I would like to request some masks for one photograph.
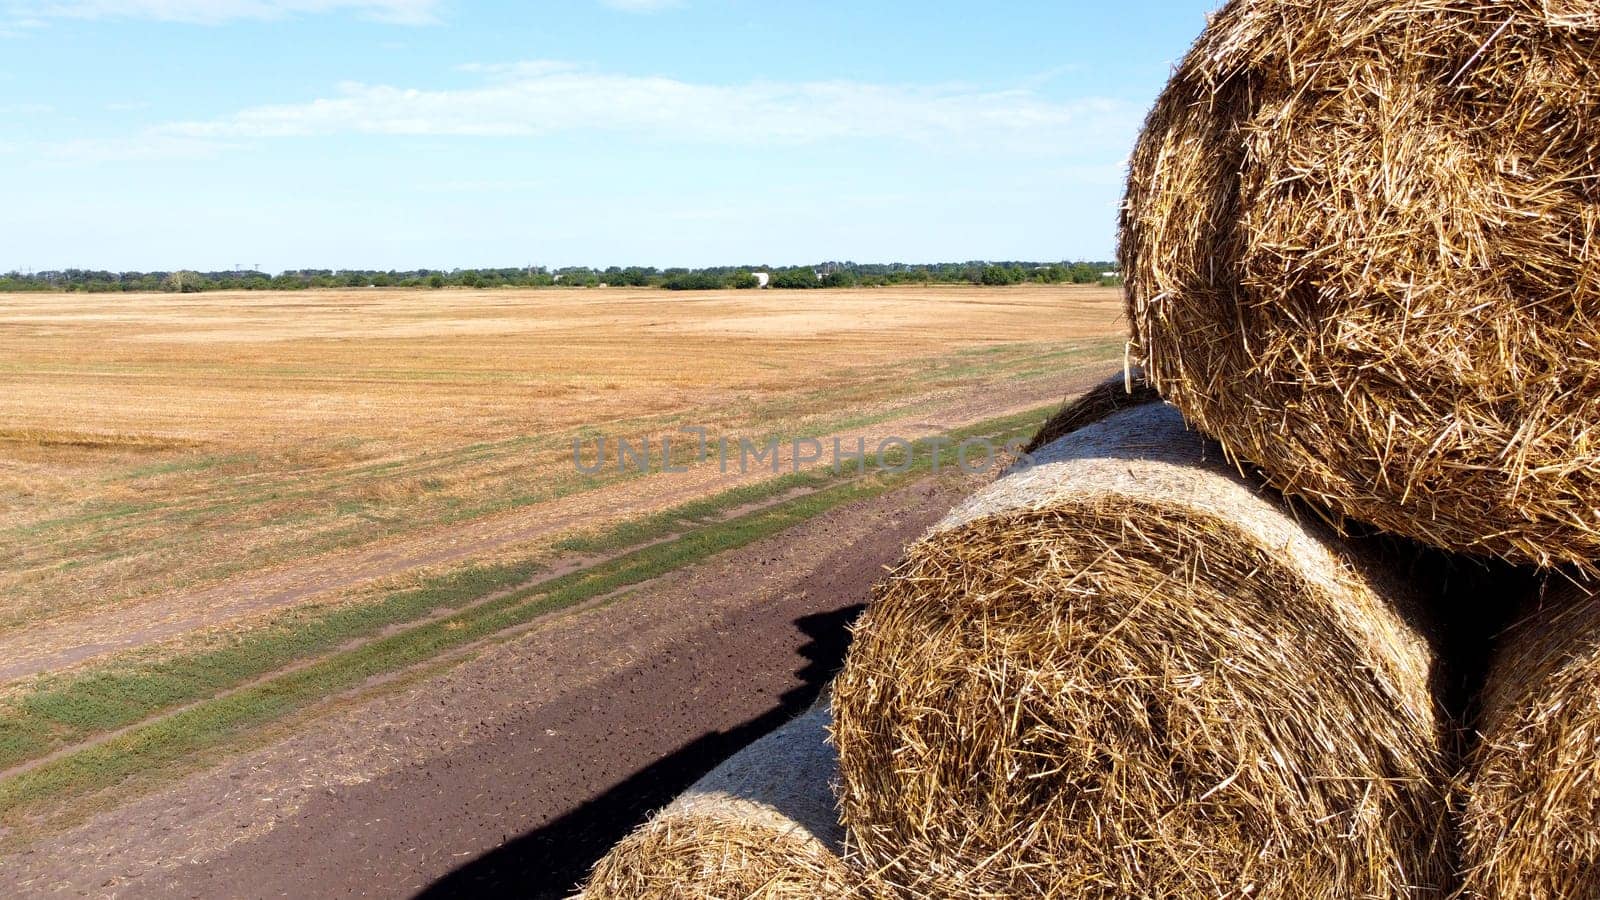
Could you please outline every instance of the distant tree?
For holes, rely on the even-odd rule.
[[[442,272],[425,269],[406,271],[299,269],[272,276],[253,271],[118,272],[84,269],[47,270],[35,273],[0,272],[0,289],[12,291],[102,292],[205,291],[218,289],[299,290],[316,287],[365,286],[443,287],[474,282],[481,287],[546,286],[559,282],[545,267],[510,267]],[[917,283],[1011,284],[1020,282],[1102,284],[1116,285],[1119,280],[1101,276],[1118,268],[1115,260],[1044,263],[1021,261],[977,261],[922,264],[823,261],[809,266],[774,269],[764,265],[758,268],[771,273],[771,286],[780,288]],[[661,285],[669,281],[679,289],[748,286],[751,266],[728,266],[697,269],[611,266],[602,272],[580,266],[559,271],[561,285],[587,286],[599,283],[635,287]]]
[[[808,267],[796,267],[782,270],[773,273],[770,283],[771,287],[781,289],[805,289],[816,288],[820,286],[820,282],[814,270]]]
[[[557,277],[556,282],[562,286],[577,287],[592,287],[600,282],[599,274],[586,267],[571,267],[562,269],[555,273]]]
[[[163,289],[169,292],[189,293],[200,292],[203,288],[203,282],[201,276],[195,272],[184,270],[170,273],[163,282]]]
[[[1010,267],[994,265],[988,265],[983,268],[980,278],[982,284],[991,286],[1012,285],[1021,281],[1021,275],[1020,271]]]
[[[760,281],[754,274],[748,271],[741,270],[730,277],[729,283],[732,288],[739,289],[754,289],[760,287]]]
[[[607,282],[614,286],[644,287],[656,283],[657,275],[656,270],[639,267],[631,267],[613,272],[611,270],[607,271]]]
[[[601,283],[600,273],[587,269],[572,273],[569,277],[569,283],[575,286],[590,287],[594,287]]]
[[[715,290],[724,288],[727,284],[723,277],[707,272],[691,272],[666,278],[662,283],[662,287],[669,290]]]

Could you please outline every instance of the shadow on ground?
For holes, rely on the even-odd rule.
[[[462,865],[421,892],[418,898],[523,898],[527,900],[568,897],[585,877],[594,862],[637,825],[729,756],[808,708],[841,665],[849,639],[847,627],[861,613],[861,605],[832,612],[807,615],[793,621],[795,626],[808,640],[798,651],[807,661],[796,673],[801,685],[782,694],[773,709],[734,728],[706,733],[638,772],[576,809]]]

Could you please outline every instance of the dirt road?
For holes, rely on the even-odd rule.
[[[67,833],[43,840],[0,865],[0,895],[68,894],[112,897],[563,896],[613,841],[718,761],[809,704],[837,666],[847,642],[846,627],[886,564],[975,484],[974,478],[948,475],[844,506],[784,533],[642,586],[612,605],[561,616],[512,642],[488,647],[474,660],[396,692],[346,706],[287,738],[100,815]]]

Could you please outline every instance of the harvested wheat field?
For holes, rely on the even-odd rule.
[[[955,508],[876,589],[835,687],[835,735],[843,775],[842,816],[863,866],[903,897],[1405,897],[1439,895],[1448,882],[1443,796],[1450,730],[1433,690],[1438,660],[1418,589],[1378,546],[1343,541],[1228,468],[1218,446],[1187,428],[1175,410],[1156,403],[1121,410],[1094,391],[1086,402],[1106,415],[1034,452],[1034,466],[1016,469]],[[1093,415],[1067,410],[1081,424]]]
[[[361,548],[447,527],[452,545],[481,533],[498,545],[532,538],[540,523],[595,524],[633,500],[639,512],[708,492],[733,480],[649,479],[606,495],[573,470],[574,437],[655,438],[688,424],[739,436],[860,434],[909,429],[914,436],[1058,399],[1077,359],[1112,359],[1118,340],[1118,303],[1113,289],[929,289],[787,293],[626,291],[364,291],[128,297],[19,295],[0,299],[0,640],[61,621],[96,644],[119,646],[118,629],[74,618],[163,596],[191,608],[179,626],[227,616],[231,583],[243,583],[269,607],[280,594],[302,599],[346,582],[437,559],[440,539],[369,560]],[[131,631],[148,624],[167,637],[161,605],[118,618]]]
[[[1600,311],[1600,68],[1600,13],[1593,4],[1234,0],[1217,13],[1152,110],[1132,160],[1121,233],[1135,356],[1157,388],[1238,458],[1259,466],[1273,484],[1341,514],[1451,550],[1498,555],[1519,563],[1592,565],[1600,555],[1600,439],[1600,358],[1594,350]]]
[[[273,882],[292,895],[350,880],[398,894],[499,876],[521,896],[564,896],[610,844],[726,754],[789,715],[842,656],[843,617],[899,549],[981,477],[959,471],[961,442],[1018,447],[1057,403],[1098,381],[1122,354],[1120,297],[1112,289],[1061,287],[677,293],[647,290],[346,291],[140,296],[0,295],[0,781],[0,860],[8,895],[31,895],[54,883],[227,896]],[[687,428],[779,446],[745,470],[696,458]],[[904,437],[891,466],[830,465],[791,439],[873,443]],[[456,673],[499,648],[529,644],[554,650],[531,672],[526,656],[498,654],[506,667],[478,681]],[[318,832],[321,789],[342,791],[326,822],[396,822],[355,839]],[[617,438],[651,444],[655,459],[644,473],[615,466]],[[563,848],[505,860],[499,850],[522,831]],[[604,439],[612,465],[580,472],[572,445]],[[470,723],[409,717],[413,707],[484,711]],[[708,704],[701,685],[727,676],[750,689]],[[390,710],[344,732],[331,724],[374,703]],[[217,826],[213,813],[249,807],[250,827]],[[386,793],[407,759],[423,766],[400,794]],[[279,760],[267,769],[231,761],[262,753]],[[125,824],[154,817],[170,824],[158,833]],[[667,435],[675,435],[671,471],[660,456]],[[516,782],[528,796],[513,803],[499,792]],[[396,865],[391,840],[417,855]],[[455,824],[416,827],[412,815]]]

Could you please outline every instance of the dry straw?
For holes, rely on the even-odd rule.
[[[1045,423],[1024,448],[1025,453],[1032,454],[1061,438],[1087,425],[1098,421],[1119,410],[1155,401],[1160,398],[1138,370],[1130,370],[1110,377],[1068,403]]]
[[[1600,6],[1588,0],[1326,0],[1234,0],[1218,12],[1157,101],[1132,159],[1120,238],[1135,356],[1159,391],[1236,456],[1259,466],[1275,485],[1356,519],[1442,547],[1543,564],[1600,560],[1600,87]]]
[[[1444,728],[1431,687],[1435,654],[1414,621],[1413,599],[1369,548],[1339,541],[1239,476],[1169,407],[1153,404],[1112,413],[1035,453],[1036,466],[1011,472],[955,510],[919,543],[874,594],[835,689],[835,735],[843,776],[842,816],[863,864],[906,897],[1417,897],[1440,890],[1449,867],[1442,857]]]
[[[1464,897],[1539,900],[1600,896],[1600,596],[1567,583],[1553,589],[1542,608],[1503,636],[1481,704],[1478,744],[1471,753],[1463,782],[1460,832]]]
[[[855,882],[840,857],[842,837],[832,785],[837,776],[837,757],[826,741],[829,715],[825,700],[782,728],[750,745],[703,778],[598,862],[580,898],[588,900],[804,900],[848,895]]]

